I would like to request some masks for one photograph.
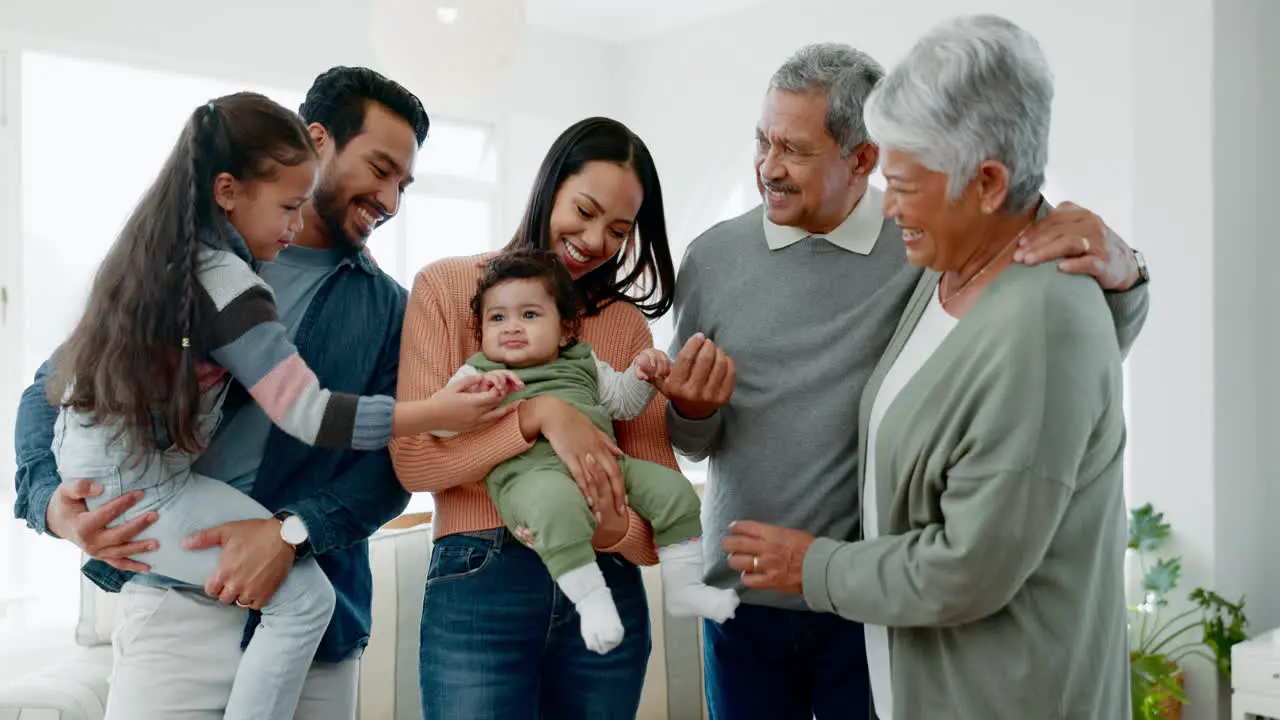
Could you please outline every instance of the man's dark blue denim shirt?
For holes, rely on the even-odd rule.
[[[369,452],[312,448],[272,427],[251,495],[268,509],[299,514],[308,529],[311,551],[337,591],[336,610],[315,657],[318,662],[338,662],[357,656],[367,644],[370,632],[372,584],[366,539],[380,527],[403,512],[409,497],[398,482],[387,449]],[[317,291],[294,337],[301,356],[314,370],[323,388],[360,395],[395,395],[407,292],[360,251],[345,259]],[[15,515],[39,532],[47,534],[46,513],[51,496],[61,481],[51,449],[57,410],[46,398],[45,386],[57,353],[38,370],[33,384],[23,392],[17,417],[15,439],[17,463]],[[81,571],[105,591],[117,592],[132,575],[93,559]],[[245,644],[260,620],[254,612],[245,630]],[[241,402],[251,402],[246,392],[232,393]]]

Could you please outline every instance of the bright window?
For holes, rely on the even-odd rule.
[[[487,251],[492,245],[491,206],[485,200],[412,196],[406,199],[406,254],[411,268],[417,269],[445,257],[476,254]]]
[[[493,225],[493,204],[488,197],[463,198],[443,197],[411,192],[406,194],[396,217],[381,228],[370,242],[370,251],[379,267],[406,288],[411,288],[416,272],[434,261],[450,257],[478,254],[492,249],[494,241]]]
[[[130,212],[167,157],[192,109],[214,97],[245,89],[261,92],[289,107],[298,108],[303,94],[298,92],[176,74],[90,60],[35,53],[22,54],[22,176],[25,307],[41,311],[28,313],[25,324],[25,374],[29,377],[71,329],[81,310],[95,271]]]
[[[424,145],[419,162],[419,167],[430,174],[441,175],[493,182],[497,179],[497,157],[493,145],[492,134],[486,127],[475,125],[449,124],[433,120],[430,132],[430,140]]]
[[[705,227],[701,227],[695,232],[694,236],[720,222],[737,217],[760,202],[759,196],[752,177],[748,175],[746,180],[734,183],[724,190],[717,215],[709,220]],[[655,347],[668,352],[674,335],[673,323],[674,319],[671,312],[654,322],[651,328],[654,337]],[[688,244],[694,238],[690,237],[685,239],[671,238],[673,260],[678,271]]]

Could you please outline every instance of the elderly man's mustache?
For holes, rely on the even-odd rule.
[[[764,182],[764,187],[768,190],[775,192],[788,193],[796,193],[800,191],[799,187],[788,185],[782,185],[768,182]]]

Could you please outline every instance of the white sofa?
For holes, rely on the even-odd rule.
[[[374,584],[372,640],[361,660],[359,720],[421,720],[417,676],[420,617],[426,571],[430,555],[430,525],[415,524],[410,516],[377,533],[369,542]],[[76,650],[55,663],[13,679],[0,679],[0,720],[102,720],[111,662],[110,638],[114,619],[114,596],[104,593],[87,581],[82,581],[80,615],[76,630]],[[657,568],[644,569],[652,616],[654,648],[646,677],[639,719],[644,720],[705,720],[702,680],[699,624],[693,620],[665,618],[661,610],[661,585]]]

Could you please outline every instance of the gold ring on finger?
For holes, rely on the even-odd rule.
[[[753,560],[752,569],[753,574],[759,574],[760,572],[759,556],[753,556]]]
[[[1082,237],[1083,250],[1083,254],[1089,254],[1091,247],[1091,245],[1087,237]]]

